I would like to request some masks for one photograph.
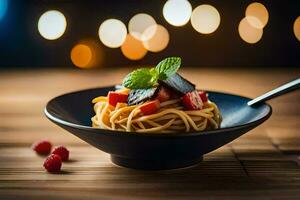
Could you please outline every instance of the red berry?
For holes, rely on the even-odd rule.
[[[52,153],[53,154],[59,155],[61,157],[62,161],[67,161],[69,158],[69,152],[66,147],[62,146],[59,146],[55,148]]]
[[[59,155],[51,154],[51,155],[47,157],[45,161],[43,166],[44,166],[45,169],[49,172],[59,172],[61,168],[62,164],[62,160],[60,156]]]
[[[50,142],[48,141],[40,141],[38,142],[37,142],[32,145],[32,149],[37,153],[41,155],[48,155],[51,151],[52,146]]]

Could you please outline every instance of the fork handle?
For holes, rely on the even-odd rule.
[[[300,88],[300,78],[296,78],[298,79],[289,82],[274,89],[246,103],[250,106],[258,104],[262,102],[264,102],[270,99],[272,99],[278,96],[280,96],[287,93],[291,92]]]

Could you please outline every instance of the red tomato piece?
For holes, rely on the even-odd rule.
[[[203,103],[198,93],[198,91],[194,90],[196,91],[189,92],[184,95],[182,99],[184,106],[187,110],[197,110],[202,109]]]
[[[157,97],[157,99],[161,102],[163,102],[169,100],[171,97],[170,91],[166,88],[165,87],[161,87],[159,90]]]
[[[199,95],[202,101],[203,102],[207,102],[208,100],[208,99],[207,95],[205,91],[199,91]]]
[[[143,114],[144,115],[148,115],[156,113],[159,110],[160,106],[160,101],[156,99],[156,100],[151,101],[144,104],[140,107],[140,109]]]
[[[124,94],[116,92],[110,91],[108,94],[108,101],[110,105],[115,106],[116,106],[116,105],[118,102],[125,103],[127,102],[128,96],[127,94]]]

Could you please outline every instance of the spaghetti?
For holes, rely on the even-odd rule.
[[[153,133],[166,133],[182,131],[186,132],[195,131],[199,131],[215,129],[219,128],[221,120],[220,112],[215,103],[208,101],[203,103],[203,108],[200,110],[185,110],[181,103],[182,100],[179,98],[166,101],[160,104],[158,112],[148,115],[143,115],[140,108],[144,104],[130,106],[125,103],[117,103],[115,107],[108,103],[108,97],[101,96],[93,99],[95,115],[91,118],[93,127],[96,127],[104,129],[130,132]]]

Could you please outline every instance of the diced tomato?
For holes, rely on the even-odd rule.
[[[144,104],[140,107],[140,109],[143,114],[144,115],[148,115],[156,113],[159,110],[160,106],[160,101],[156,99],[156,100],[151,101]]]
[[[208,99],[207,95],[205,91],[199,91],[199,95],[202,101],[203,102],[207,102],[208,100]]]
[[[116,92],[110,91],[108,94],[108,101],[110,105],[115,106],[116,106],[116,105],[118,102],[125,103],[127,102],[128,96],[127,94],[124,94]]]
[[[157,99],[161,102],[163,102],[169,100],[171,97],[170,91],[166,88],[165,87],[161,87],[159,90],[157,97]]]
[[[184,106],[187,110],[197,110],[202,109],[203,103],[201,99],[199,93],[198,95],[198,91],[195,90],[195,91],[190,92],[185,94],[182,99]]]

